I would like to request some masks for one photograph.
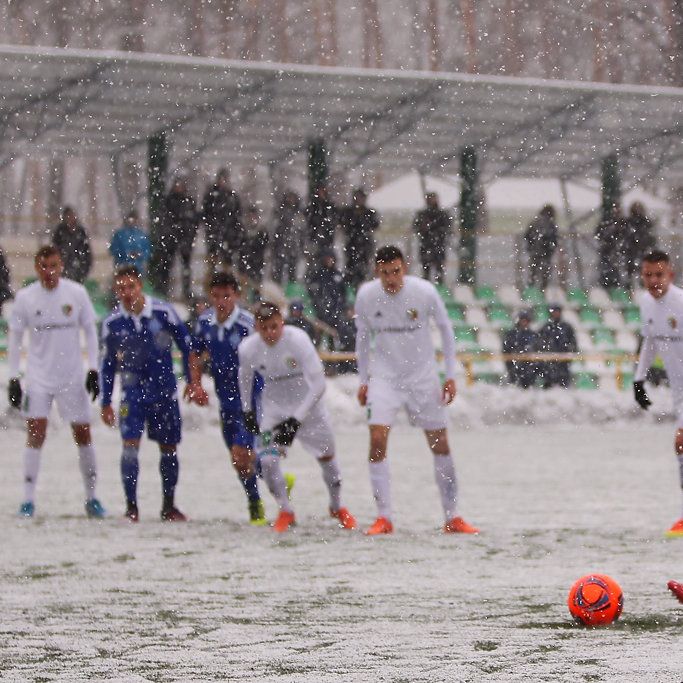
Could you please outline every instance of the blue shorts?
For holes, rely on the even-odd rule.
[[[177,399],[173,397],[153,398],[145,397],[141,393],[131,390],[124,392],[119,408],[119,419],[121,436],[123,440],[137,440],[141,438],[146,422],[148,439],[166,445],[178,444],[181,440],[181,420],[179,406]]]
[[[242,412],[226,411],[221,409],[220,416],[224,441],[229,449],[233,446],[240,446],[249,448],[253,448],[254,444],[254,435],[247,431],[243,421]]]

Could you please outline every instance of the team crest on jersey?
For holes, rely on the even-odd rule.
[[[411,320],[417,320],[418,316],[418,312],[417,309],[412,308],[414,309],[408,309],[407,314],[408,318]]]
[[[297,362],[295,358],[291,357],[285,359],[285,362],[287,366],[291,369],[295,369],[297,366]]]
[[[121,403],[119,409],[119,414],[120,418],[125,419],[129,414],[129,408],[128,404],[124,403]]]
[[[70,316],[73,311],[73,307],[72,305],[67,303],[62,306],[62,311],[66,317]]]
[[[671,328],[671,329],[676,330],[677,328],[677,321],[675,317],[672,316],[668,318],[668,323]]]

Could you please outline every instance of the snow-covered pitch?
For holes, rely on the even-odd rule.
[[[663,534],[681,510],[668,393],[655,390],[653,414],[640,414],[627,392],[536,391],[482,387],[463,391],[451,410],[451,436],[460,482],[460,512],[483,530],[479,537],[444,536],[432,465],[422,434],[403,423],[396,427],[390,441],[396,534],[378,539],[339,530],[327,515],[327,500],[317,464],[295,445],[285,468],[298,476],[293,496],[299,523],[293,532],[277,538],[269,528],[250,528],[243,494],[221,443],[215,404],[207,411],[186,407],[178,503],[192,520],[183,526],[159,522],[160,493],[157,448],[145,441],[141,453],[140,524],[125,524],[118,471],[119,435],[95,422],[94,436],[100,464],[100,495],[111,516],[103,522],[88,521],[83,514],[82,487],[68,427],[54,417],[45,447],[34,521],[15,517],[21,498],[22,423],[15,417],[3,417],[0,520],[2,524],[0,680],[235,681],[347,682],[352,681],[678,681],[683,671],[680,649],[683,608],[666,592],[667,579],[683,579],[683,540],[664,540]],[[355,377],[329,380],[327,398],[335,426],[344,479],[344,499],[364,527],[375,518],[366,465],[367,439],[362,410],[354,403]],[[613,627],[593,631],[573,625],[565,604],[570,583],[588,572],[607,572],[621,584],[626,599],[622,619]],[[263,486],[269,517],[276,510]]]

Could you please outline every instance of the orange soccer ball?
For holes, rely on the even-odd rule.
[[[597,626],[611,624],[619,618],[623,608],[623,594],[620,586],[615,580],[605,574],[592,574],[579,578],[570,589],[567,601],[569,610],[574,619],[587,626]]]

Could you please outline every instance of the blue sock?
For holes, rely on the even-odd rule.
[[[179,464],[176,451],[161,451],[159,467],[162,483],[162,488],[164,499],[168,499],[173,500],[175,488],[178,480],[179,468]]]
[[[248,501],[256,501],[260,499],[260,495],[258,489],[257,478],[256,474],[253,474],[248,477],[244,478],[238,475],[241,483],[247,495]]]
[[[139,471],[138,448],[133,446],[123,446],[120,464],[121,476],[127,503],[137,503],[137,484]]]

